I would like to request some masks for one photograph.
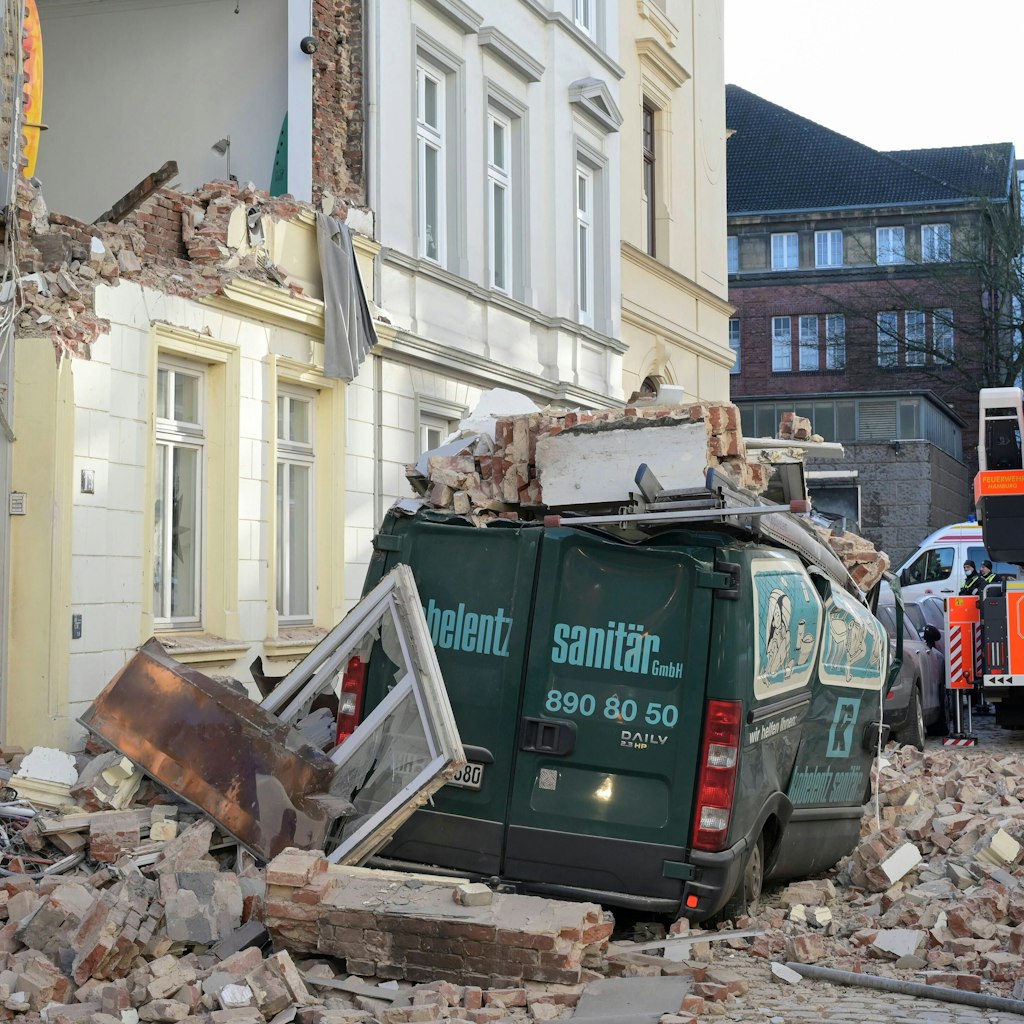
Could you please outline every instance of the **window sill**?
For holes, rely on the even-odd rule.
[[[231,664],[249,650],[250,645],[235,643],[209,633],[201,632],[196,633],[158,632],[156,638],[172,658],[184,664]]]
[[[277,637],[263,641],[264,656],[269,660],[292,660],[306,656],[327,634],[327,630],[314,626],[282,627]]]

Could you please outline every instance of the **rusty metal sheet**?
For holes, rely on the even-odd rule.
[[[327,755],[304,742],[300,734],[229,685],[173,661],[155,638],[149,640],[106,687],[79,721],[178,795],[196,805],[257,856],[269,860],[286,847],[322,848],[330,822],[342,809],[324,802],[336,767]]]

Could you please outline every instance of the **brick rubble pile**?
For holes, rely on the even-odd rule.
[[[493,442],[487,433],[468,437],[464,446],[453,454],[429,455],[425,477],[414,465],[407,466],[407,477],[413,489],[435,507],[463,514],[484,514],[514,519],[546,509],[537,455],[538,439],[561,435],[650,428],[652,458],[659,445],[676,440],[669,433],[658,433],[659,428],[680,424],[704,423],[704,465],[722,470],[736,486],[756,495],[764,492],[770,481],[772,455],[766,453],[764,462],[749,457],[741,430],[739,411],[732,403],[700,403],[687,406],[639,406],[595,412],[545,411],[497,419]],[[890,559],[866,539],[850,531],[833,530],[814,525],[819,537],[836,553],[862,592],[870,592],[890,566]],[[778,439],[817,442],[822,438],[812,433],[810,420],[785,412],[780,424]]]
[[[1022,999],[1024,988],[1024,755],[984,756],[979,750],[929,749],[923,753],[911,747],[889,746],[884,766],[875,772],[879,795],[879,826],[874,802],[865,807],[861,839],[855,851],[825,877],[801,881],[766,891],[759,913],[735,920],[735,927],[763,930],[763,934],[706,944],[694,956],[718,964],[744,955],[778,964],[790,961],[890,977],[942,988]]]
[[[890,568],[890,559],[886,553],[878,551],[870,541],[850,531],[829,529],[815,525],[819,537],[840,557],[855,583],[867,594]],[[811,421],[792,412],[785,412],[781,418],[777,438],[785,440],[820,442],[822,437],[813,433]]]
[[[453,1020],[524,1023],[569,1017],[588,981],[596,980],[613,922],[598,906],[492,893],[487,886],[353,868],[329,866],[321,851],[287,850],[264,867],[197,809],[159,786],[114,750],[75,758],[56,750],[10,748],[0,759],[0,779],[5,780],[0,807],[0,1019],[53,1024],[177,1024],[286,1024],[403,1024],[408,1021]],[[75,764],[77,782],[58,781],[65,766]]]
[[[467,439],[466,448],[454,455],[430,456],[427,478],[423,478],[412,465],[406,471],[413,488],[425,495],[434,507],[452,508],[463,514],[479,508],[514,517],[520,509],[542,508],[545,503],[537,466],[537,440],[544,436],[625,429],[650,429],[652,452],[670,436],[656,431],[679,424],[704,423],[706,443],[706,466],[723,469],[735,485],[760,494],[768,484],[769,468],[748,458],[741,431],[738,408],[730,403],[700,403],[687,406],[633,406],[621,409],[586,412],[549,410],[497,419],[494,441],[486,434]]]
[[[609,945],[614,920],[598,906],[499,893],[455,880],[331,866],[319,851],[288,850],[261,867],[195,808],[161,789],[115,752],[102,752],[82,768],[59,808],[38,805],[32,818],[2,819],[0,893],[0,1020],[126,1024],[187,1021],[202,1024],[340,1024],[463,1020],[507,1024],[571,1018],[587,987],[603,978],[673,977],[685,982],[685,991],[661,1022],[682,1024],[745,1011],[753,979],[805,992],[813,984],[786,971],[785,962],[809,963],[925,983],[936,988],[1017,997],[1024,995],[1024,756],[949,749],[890,748],[873,774],[880,798],[866,807],[857,849],[827,876],[767,890],[761,910],[716,932],[676,922],[668,939],[691,938],[684,960]],[[4,773],[10,789],[24,782],[22,755],[15,755]],[[61,865],[77,854],[84,860],[65,871]]]

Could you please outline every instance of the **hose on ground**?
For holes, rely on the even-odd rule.
[[[861,987],[979,1008],[1014,1013],[1024,1016],[1024,1001],[1005,997],[976,993],[934,985],[930,985],[874,975],[862,974],[795,962],[787,962],[786,967],[808,978],[853,987]]]

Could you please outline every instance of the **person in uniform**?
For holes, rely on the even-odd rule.
[[[963,565],[964,573],[964,583],[960,590],[960,595],[977,595],[979,592],[981,581],[974,562],[970,560],[966,560]]]

